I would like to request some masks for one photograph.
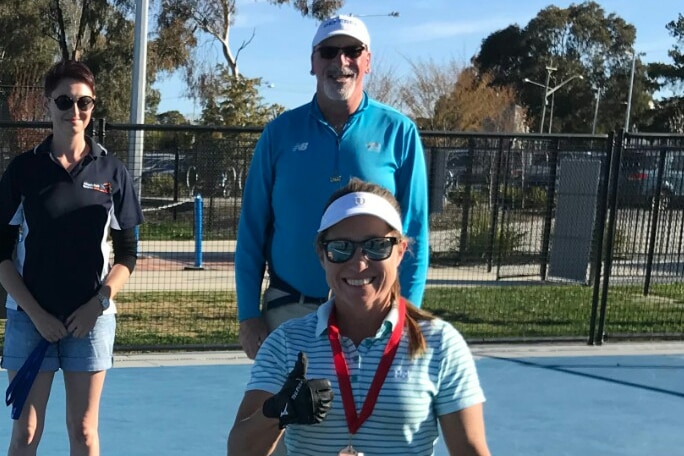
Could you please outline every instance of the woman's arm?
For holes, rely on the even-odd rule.
[[[67,331],[75,337],[85,337],[95,325],[98,317],[104,312],[98,295],[113,299],[128,281],[135,266],[137,258],[137,240],[134,228],[123,230],[111,230],[111,234],[114,253],[114,264],[106,276],[100,289],[85,303],[68,316],[65,322]]]
[[[483,413],[483,405],[480,403],[455,412],[440,416],[439,419],[441,429],[448,451],[451,456],[489,456],[490,454],[487,444],[485,434],[485,427]]]
[[[6,291],[29,317],[42,337],[51,342],[55,342],[67,335],[67,330],[64,324],[58,319],[42,308],[28,289],[11,260],[5,260],[0,263],[0,282]]]
[[[238,410],[235,421],[229,435],[227,445],[227,455],[232,456],[267,456],[272,452],[283,431],[279,427],[279,420],[265,417],[262,412],[262,408],[265,401],[274,395],[262,390],[252,390],[246,392]]]

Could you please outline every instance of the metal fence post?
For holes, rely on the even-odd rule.
[[[462,260],[468,249],[468,236],[472,192],[472,179],[475,142],[474,138],[469,138],[466,171],[464,177],[464,193],[462,211],[462,220],[459,243],[459,261]]]
[[[590,276],[593,286],[588,344],[595,345],[595,332],[601,286],[601,279],[604,249],[603,245],[609,202],[616,189],[611,186],[611,173],[613,156],[615,149],[615,133],[611,132],[608,139],[606,147],[606,159],[603,165],[602,174],[602,184],[599,190],[600,196],[598,203],[596,219],[597,223],[595,231],[595,242],[593,264],[593,270]]]
[[[547,200],[546,209],[542,234],[541,258],[540,267],[540,280],[546,280],[549,257],[551,230],[555,205],[556,182],[558,163],[558,158],[560,146],[560,140],[556,137],[549,161],[549,181],[547,189]]]
[[[643,292],[644,296],[648,296],[649,292],[653,267],[653,263],[660,210],[660,205],[662,193],[665,163],[667,157],[667,153],[666,149],[661,149],[659,156],[655,192],[653,199],[653,203],[649,230],[650,232],[648,245],[647,258],[645,277]]]
[[[187,267],[184,269],[197,270],[204,270],[203,263],[202,241],[203,233],[203,200],[201,194],[196,194],[194,201],[194,219],[195,261],[193,267]]]
[[[599,345],[603,343],[605,327],[605,322],[610,279],[612,268],[614,241],[617,217],[618,188],[621,157],[625,144],[625,133],[622,129],[618,135],[613,155],[611,161],[610,184],[610,203],[607,233],[607,242],[605,264],[605,272],[602,285],[602,290],[599,314],[598,327],[594,335],[593,342]]]

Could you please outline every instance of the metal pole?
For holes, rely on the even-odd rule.
[[[552,132],[552,127],[554,111],[555,103],[555,90],[551,95],[552,100],[551,101],[551,105],[550,109],[549,120],[548,133],[551,134]]]
[[[546,106],[548,94],[549,85],[551,76],[551,67],[546,67],[547,71],[547,76],[544,88],[543,97],[543,101],[542,114],[540,124],[540,128],[539,132],[543,134],[544,127],[544,123],[546,110]]]
[[[633,53],[630,81],[628,94],[627,107],[624,128],[625,132],[629,132],[630,113],[631,109],[632,97],[635,74],[636,55],[637,56],[636,52]]]
[[[195,261],[193,266],[186,266],[184,270],[203,270],[203,251],[202,247],[203,229],[203,199],[200,193],[194,196],[194,229],[195,251]]]
[[[598,112],[601,92],[601,88],[599,86],[596,91],[596,98],[594,115],[593,120],[592,131],[592,135],[594,135],[596,130]]]
[[[134,56],[132,80],[130,123],[135,124],[144,124],[146,81],[147,43],[147,27],[149,0],[136,0],[134,39]],[[133,178],[135,188],[139,199],[141,198],[141,182],[144,134],[142,130],[137,129],[129,132],[129,150],[127,162],[127,167]]]

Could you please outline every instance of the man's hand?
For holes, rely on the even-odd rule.
[[[262,317],[256,317],[240,322],[239,333],[239,341],[246,354],[250,359],[254,359],[261,345],[268,335],[268,329]]]
[[[332,405],[333,395],[330,381],[326,379],[316,379],[306,380],[306,375],[308,360],[304,353],[300,352],[295,366],[289,375],[281,391],[264,402],[262,410],[265,417],[278,418],[281,430],[290,424],[316,424],[322,422]]]

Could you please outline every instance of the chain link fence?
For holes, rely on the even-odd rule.
[[[684,338],[684,136],[640,134],[583,135],[485,134],[421,132],[429,172],[431,264],[423,307],[452,322],[470,342],[572,340],[593,343],[622,338]],[[108,124],[102,121],[93,127],[92,136],[125,162],[138,187],[146,221],[140,228],[140,259],[131,280],[117,298],[118,314],[117,349],[225,348],[237,346],[237,328],[233,261],[243,186],[260,129],[212,127]],[[48,123],[0,123],[0,171],[14,155],[37,144],[50,132]]]

